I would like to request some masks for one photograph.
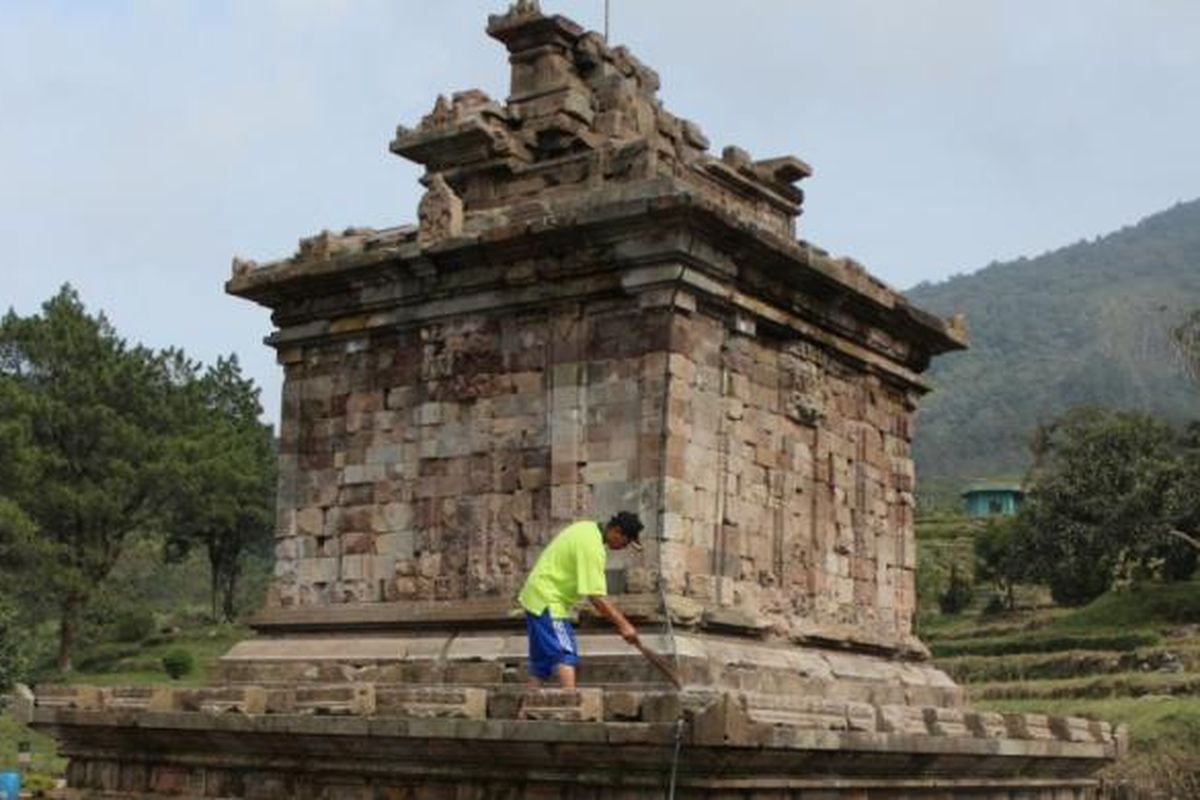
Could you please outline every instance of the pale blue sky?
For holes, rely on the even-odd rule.
[[[508,74],[502,47],[482,34],[487,13],[502,10],[505,0],[326,0],[64,2],[0,0],[0,306],[31,312],[65,280],[75,284],[91,307],[104,309],[125,336],[156,346],[179,345],[204,361],[235,350],[264,389],[268,415],[275,419],[279,379],[271,354],[259,341],[271,329],[266,311],[221,293],[233,254],[264,260],[289,255],[301,235],[353,225],[383,226],[414,219],[417,170],[386,151],[395,124],[419,120],[439,93],[477,86],[503,98]],[[716,149],[736,142],[758,158],[792,152],[814,165],[801,235],[837,253],[854,255],[885,280],[901,288],[1101,234],[1200,192],[1200,1],[1184,0],[613,0],[613,36],[661,73],[667,106],[701,124]],[[543,0],[543,8],[601,27],[603,0]]]

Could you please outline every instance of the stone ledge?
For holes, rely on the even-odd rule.
[[[455,636],[450,634],[345,636],[295,633],[261,636],[239,642],[220,660],[219,679],[232,684],[370,682],[480,685],[513,681],[528,655],[524,634],[496,631]],[[886,703],[938,706],[961,706],[964,692],[932,664],[815,647],[804,647],[707,634],[680,632],[671,639],[651,632],[642,638],[656,652],[677,652],[684,681],[689,685],[780,694],[824,694],[832,690],[841,699]],[[605,684],[661,682],[661,678],[616,634],[583,627],[578,636],[581,654],[588,659],[594,682]]]
[[[528,720],[544,720],[564,722],[597,722],[604,719],[603,691],[599,689],[584,689],[571,690],[553,689],[529,689],[522,694],[518,718]]]
[[[534,251],[542,244],[538,239],[570,236],[574,239],[635,234],[650,223],[652,215],[662,227],[679,224],[724,230],[729,236],[739,238],[759,261],[788,264],[793,270],[779,269],[776,274],[791,282],[807,276],[847,292],[853,301],[889,320],[889,327],[904,329],[926,341],[935,354],[964,348],[966,338],[943,321],[929,314],[918,314],[896,291],[865,277],[863,270],[822,254],[801,242],[754,228],[689,184],[661,176],[617,186],[602,187],[579,198],[557,198],[555,215],[546,214],[540,225],[518,224],[490,228],[486,240],[477,235],[457,237],[435,255],[464,260],[483,257],[475,252],[502,246],[506,256],[520,257],[514,245]],[[319,283],[324,286],[353,280],[369,269],[390,270],[425,259],[414,243],[367,251],[350,249],[343,255],[320,260],[287,259],[235,274],[226,285],[226,291],[270,307],[278,303],[285,289],[293,291]],[[563,227],[554,221],[573,217],[576,225]],[[275,335],[270,342],[279,344],[288,338]],[[529,203],[518,203],[516,208],[525,208]],[[311,322],[297,319],[287,324]]]
[[[422,719],[448,718],[480,720],[487,717],[488,707],[488,691],[480,688],[438,687],[380,687],[376,692],[377,705],[376,712],[380,714],[392,714]]]
[[[274,690],[259,687],[159,688],[149,691],[55,686],[36,698],[30,721],[46,727],[77,726],[202,729],[215,725],[224,730],[283,732],[299,728],[334,735],[362,735],[377,721],[395,719],[397,735],[410,735],[423,725],[450,724],[439,734],[432,728],[424,735],[449,735],[453,738],[496,735],[535,740],[542,735],[581,737],[585,741],[607,737],[605,691],[591,688],[568,691],[553,689],[527,690],[521,694],[521,720],[489,718],[489,691],[470,687],[426,687],[358,684]],[[681,718],[687,722],[688,737],[693,743],[809,750],[873,750],[977,754],[996,753],[1036,757],[1111,758],[1126,747],[1127,735],[1107,723],[1072,717],[966,712],[959,709],[883,706],[818,697],[797,697],[748,693],[693,692],[672,693],[614,691],[611,713],[623,742],[638,738],[639,726],[669,725]],[[472,730],[456,726],[461,721],[485,726]]]
[[[286,690],[293,713],[310,713],[320,715],[370,716],[376,714],[377,708],[376,687],[371,684],[350,684],[342,686],[319,686],[311,687],[299,686]]]
[[[312,775],[439,775],[457,780],[482,776],[497,778],[532,770],[543,776],[561,766],[554,753],[570,754],[570,763],[587,766],[569,779],[597,783],[659,781],[674,749],[676,724],[494,720],[316,717],[309,715],[211,715],[183,712],[138,714],[42,708],[35,711],[34,727],[56,735],[71,763],[144,763],[141,758],[130,760],[127,753],[150,754],[155,763],[177,767],[242,771],[268,768]],[[764,783],[872,779],[922,775],[927,786],[968,774],[983,787],[998,779],[1022,780],[1034,770],[1040,781],[1082,780],[1115,755],[1112,744],[980,739],[795,729],[783,726],[762,726],[761,732],[728,718],[722,726],[698,720],[684,726],[680,776],[693,786],[704,780],[758,779]]]

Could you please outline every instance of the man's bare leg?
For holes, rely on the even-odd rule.
[[[576,689],[576,671],[574,667],[566,664],[559,664],[557,669],[560,686],[564,689]]]

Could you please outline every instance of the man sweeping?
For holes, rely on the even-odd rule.
[[[639,536],[643,526],[637,514],[621,510],[602,528],[595,521],[578,521],[561,530],[540,555],[520,592],[519,601],[525,611],[528,636],[530,685],[536,686],[556,675],[562,688],[575,689],[579,657],[575,634],[570,619],[572,607],[583,598],[588,598],[596,611],[611,621],[625,641],[641,649],[637,631],[616,606],[608,600],[605,570],[607,550],[621,550],[629,546],[640,551]]]

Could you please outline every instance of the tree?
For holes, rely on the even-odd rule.
[[[27,661],[25,650],[25,638],[22,634],[12,591],[0,592],[0,693],[9,691],[13,684],[23,679]],[[32,523],[20,508],[7,498],[0,496],[0,563],[17,567],[15,544],[25,539],[33,528]],[[0,478],[6,473],[11,473],[17,465],[10,459],[0,464]],[[0,420],[0,429],[11,422]],[[0,447],[0,460],[3,460],[4,452]],[[0,430],[0,442],[5,434]]]
[[[4,559],[2,563],[14,564],[19,555],[17,548],[17,543],[26,539],[34,528],[33,523],[19,506],[8,497],[0,496],[0,559]],[[3,447],[4,433],[0,431],[0,460],[4,459],[6,453]],[[0,477],[5,472],[4,465],[0,465]],[[15,466],[8,460],[7,467]],[[2,476],[0,478],[0,485],[4,485]]]
[[[1196,383],[1200,385],[1200,310],[1196,310],[1182,323],[1172,331],[1172,337],[1178,351],[1184,362],[1189,374]]]
[[[27,661],[24,649],[26,637],[22,635],[15,608],[8,598],[0,596],[0,692],[8,692],[16,682],[23,680]]]
[[[1178,436],[1166,423],[1144,414],[1079,407],[1037,432],[1034,445],[1034,466],[1030,476],[1031,493],[1020,514],[1020,544],[1031,556],[1027,559],[1034,576],[1048,584],[1055,601],[1068,605],[1084,604],[1109,589],[1116,577],[1165,557],[1179,557],[1179,550],[1164,549],[1179,513],[1171,506],[1183,471]]]
[[[938,599],[944,591],[947,581],[947,571],[932,558],[922,558],[918,562],[915,572],[915,589],[917,601],[917,608],[914,614],[914,619],[919,618],[919,612],[924,612],[937,606]]]
[[[103,315],[91,316],[72,287],[65,286],[35,315],[23,318],[10,311],[0,322],[0,464],[0,492],[9,522],[4,540],[6,581],[18,583],[55,604],[60,621],[57,663],[60,669],[70,669],[82,610],[116,562],[127,536],[160,520],[166,494],[163,482],[169,454],[166,444],[177,412],[174,407],[179,388],[191,379],[192,368],[178,352],[127,346]]]
[[[1015,586],[1028,572],[1026,555],[1020,548],[1021,541],[1016,532],[1017,522],[1015,518],[991,519],[974,539],[974,548],[976,560],[975,574],[977,579],[991,582],[1004,598],[1004,605],[1009,611],[1015,608]]]
[[[182,558],[194,547],[203,547],[210,565],[212,618],[234,620],[236,593],[246,554],[270,550],[274,504],[274,457],[271,429],[260,421],[259,391],[250,379],[243,377],[236,355],[221,359],[189,388],[186,416],[188,423],[175,441],[176,457],[171,462],[177,467],[171,478],[173,499],[167,544],[169,558]]]
[[[1200,554],[1200,422],[1193,422],[1180,437],[1181,447],[1181,466],[1179,478],[1167,499],[1167,504],[1171,514],[1172,528],[1170,535],[1176,542],[1190,548],[1193,558],[1193,567]]]

